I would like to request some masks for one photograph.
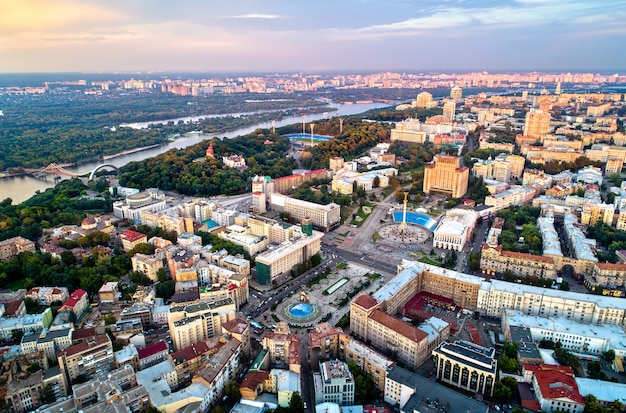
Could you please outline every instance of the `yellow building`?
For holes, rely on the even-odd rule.
[[[469,168],[462,166],[462,159],[458,157],[446,155],[436,155],[433,163],[425,167],[423,190],[427,195],[433,192],[441,192],[453,198],[459,198],[466,194],[467,190],[469,175]]]
[[[544,112],[540,110],[530,110],[526,115],[525,119],[523,135],[526,136],[539,137],[543,135],[548,133],[550,126],[550,114]]]
[[[585,276],[585,284],[587,287],[592,289],[599,286],[601,287],[614,288],[624,287],[626,284],[626,264],[622,263],[617,264],[607,263],[595,263],[592,274]],[[621,295],[621,290],[616,291]]]
[[[236,318],[236,307],[234,301],[229,298],[211,302],[201,302],[194,304],[183,306],[171,307],[168,317],[168,324],[172,340],[174,347],[178,350],[182,349],[211,337],[222,334],[221,324]]]
[[[483,272],[492,275],[501,274],[508,270],[518,277],[531,276],[542,278],[556,279],[556,266],[553,258],[524,253],[508,251],[503,251],[501,246],[493,247],[483,244],[480,266]]]
[[[159,269],[163,268],[163,260],[154,256],[149,256],[141,253],[137,253],[131,257],[132,268],[134,272],[141,272],[147,276],[150,280],[154,281],[158,281],[158,273]]]

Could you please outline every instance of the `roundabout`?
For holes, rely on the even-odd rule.
[[[292,303],[284,307],[282,316],[287,320],[291,322],[298,323],[307,323],[316,319],[320,316],[320,309],[318,305],[305,302],[298,302]]]

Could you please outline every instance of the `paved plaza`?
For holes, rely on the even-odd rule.
[[[317,324],[330,313],[329,323],[333,325],[337,323],[341,317],[349,311],[349,301],[341,307],[338,302],[345,298],[347,294],[367,281],[371,284],[365,288],[365,292],[372,293],[378,289],[386,282],[387,278],[382,276],[373,280],[369,277],[373,274],[371,270],[364,266],[351,262],[346,262],[344,268],[332,268],[326,279],[321,280],[309,288],[305,285],[278,304],[273,314],[281,320],[293,325],[310,326]],[[273,318],[267,322],[276,323]],[[309,304],[309,307],[301,304]]]

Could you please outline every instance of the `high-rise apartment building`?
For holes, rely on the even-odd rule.
[[[451,88],[450,94],[450,98],[454,100],[458,100],[462,99],[462,88],[458,86],[455,86]]]
[[[436,102],[433,101],[433,97],[431,93],[427,92],[422,92],[417,95],[416,99],[413,103],[412,107],[423,108],[431,108],[435,106],[436,106]]]
[[[98,336],[94,339],[68,347],[58,353],[58,363],[61,370],[68,380],[68,382],[72,382],[79,376],[84,376],[91,378],[99,374],[108,372],[113,369],[114,363],[114,355],[112,343],[107,334],[103,334]]]
[[[448,101],[444,103],[443,108],[443,117],[451,121],[454,121],[455,112],[456,108],[456,105],[454,101]]]
[[[526,114],[524,126],[524,131],[523,135],[526,136],[539,137],[548,133],[550,125],[550,114],[544,112],[540,110],[531,110]]]
[[[431,192],[440,192],[455,198],[461,198],[467,191],[469,173],[469,169],[462,165],[462,158],[454,156],[444,155],[439,155],[435,156],[434,162],[425,168],[423,190],[427,195]]]

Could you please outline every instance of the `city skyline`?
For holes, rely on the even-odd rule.
[[[618,51],[626,36],[626,29],[620,23],[626,14],[626,0],[608,0],[601,3],[579,0],[564,2],[553,0],[513,0],[498,2],[483,0],[451,0],[435,4],[402,0],[381,3],[367,0],[354,0],[339,3],[326,1],[295,4],[279,0],[263,2],[242,1],[235,4],[191,0],[182,4],[140,1],[124,4],[98,0],[87,3],[74,0],[27,0],[7,2],[0,7],[0,72],[45,72],[206,71],[224,72],[429,70],[454,71],[486,70],[495,71],[619,70],[626,67],[626,60]]]

